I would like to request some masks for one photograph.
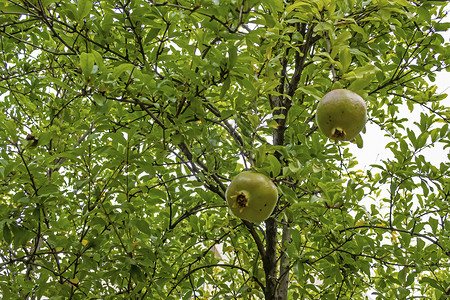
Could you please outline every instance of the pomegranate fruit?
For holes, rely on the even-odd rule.
[[[277,189],[274,183],[265,175],[251,171],[244,171],[234,177],[227,189],[225,195],[227,203],[233,214],[242,219],[255,223],[259,223],[267,219],[273,211],[276,205],[278,197]]]
[[[329,92],[319,102],[316,113],[316,123],[322,133],[329,138],[338,141],[350,141],[354,139],[364,127],[367,119],[367,110],[365,102],[359,95],[349,90],[343,89],[337,89]]]

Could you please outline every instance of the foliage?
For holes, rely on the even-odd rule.
[[[137,0],[0,0],[0,99],[1,113],[0,287],[3,298],[100,299],[242,299],[363,299],[366,293],[375,293],[379,299],[409,298],[415,295],[435,300],[450,294],[450,269],[449,162],[432,163],[426,152],[430,148],[446,149],[450,146],[449,113],[431,82],[438,71],[449,69],[450,48],[439,33],[450,27],[443,22],[445,2],[394,0],[242,0],[171,0],[167,1]],[[391,141],[386,146],[393,156],[362,172],[348,143],[333,144],[319,133],[313,121],[318,100],[331,89],[347,88],[360,94],[368,103],[369,126],[379,126]],[[273,178],[281,194],[274,216],[259,225],[243,222],[229,214],[223,194],[230,179],[244,169],[252,168]],[[406,107],[411,112],[422,111],[413,128],[400,111]],[[380,137],[363,135],[366,140]]]

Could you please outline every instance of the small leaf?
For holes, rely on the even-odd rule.
[[[83,75],[87,78],[91,75],[93,68],[95,59],[94,54],[82,52],[80,56],[80,64]]]
[[[290,203],[295,203],[299,201],[299,200],[296,193],[290,188],[284,185],[279,185],[281,192],[286,198]]]
[[[237,47],[233,45],[232,44],[229,48],[228,52],[229,58],[229,66],[231,70],[235,64],[237,60]]]
[[[144,41],[144,44],[147,44],[151,42],[158,34],[161,29],[162,28],[156,27],[155,27],[151,29],[150,30],[147,35]]]
[[[355,227],[358,227],[363,225],[367,222],[365,220],[361,220],[355,223]]]
[[[367,276],[371,276],[371,265],[366,261],[362,260],[358,262],[358,266],[360,270],[366,274]]]
[[[245,88],[247,89],[249,95],[256,96],[258,93],[257,89],[255,87],[252,82],[252,81],[245,77],[244,77],[239,80],[239,84],[240,84]]]
[[[152,234],[152,232],[148,223],[144,220],[136,220],[132,223],[138,228],[138,230],[145,234],[150,235]]]
[[[423,131],[419,136],[417,140],[417,149],[423,148],[425,145],[429,136],[429,132],[427,131]]]
[[[270,28],[275,26],[275,20],[273,16],[268,14],[263,14],[263,16],[267,26]]]
[[[50,82],[48,83],[53,83],[59,86],[60,87],[64,88],[62,89],[70,90],[70,88],[68,84],[60,80],[60,79],[49,76],[49,77],[46,78],[46,81]]]
[[[273,155],[269,154],[267,157],[268,160],[271,166],[271,169],[274,177],[278,176],[280,174],[281,170],[281,165],[278,159]]]
[[[342,65],[342,67],[341,71],[344,75],[346,73],[352,61],[352,59],[350,51],[348,47],[345,47],[339,54],[339,58]]]
[[[131,265],[131,267],[130,272],[133,279],[137,282],[144,281],[145,279],[145,277],[141,269],[136,265]]]
[[[282,0],[266,0],[262,2],[269,6],[272,11],[278,11],[280,12],[284,10],[284,5]]]
[[[223,98],[226,93],[228,90],[230,86],[231,80],[229,75],[224,82],[221,89],[220,98]]]
[[[287,7],[285,11],[286,13],[287,14],[288,14],[297,8],[301,6],[305,6],[307,7],[311,6],[306,2],[302,1],[296,1],[295,3]]]
[[[299,261],[297,261],[294,263],[293,270],[294,268],[294,273],[296,277],[297,281],[299,281],[300,282],[304,275],[304,264]]]
[[[30,12],[26,9],[18,5],[13,5],[12,2],[8,2],[10,1],[2,3],[0,4],[2,5],[0,8],[1,12],[5,14],[9,13],[14,14],[26,14]]]
[[[7,244],[10,244],[12,240],[12,237],[11,232],[8,225],[5,223],[3,227],[3,238]]]
[[[407,133],[408,137],[415,148],[416,149],[420,148],[418,147],[417,146],[417,139],[413,131],[408,128],[407,129]]]
[[[434,218],[429,218],[428,222],[431,228],[432,228],[432,232],[435,233],[437,232],[437,230],[439,223],[438,225],[438,220]]]
[[[133,64],[127,63],[123,63],[114,68],[113,73],[113,77],[114,79],[118,79],[122,73],[127,71],[131,71],[133,70],[135,66]]]
[[[293,228],[291,228],[290,231],[292,239],[293,242],[297,251],[299,251],[302,245],[302,239],[301,235],[299,231]]]
[[[444,289],[443,289],[441,285],[434,279],[429,277],[424,277],[423,279],[422,277],[421,283],[427,283],[433,287],[439,290],[444,291],[446,290]]]
[[[78,20],[79,22],[89,14],[91,10],[93,5],[93,1],[91,0],[79,0],[78,3],[77,8],[78,16]]]
[[[410,6],[410,3],[406,0],[396,0],[397,3],[403,6],[408,7]]]
[[[98,52],[94,50],[92,50],[92,55],[94,56],[96,65],[97,65],[99,70],[102,71],[104,68],[103,58],[101,54]]]
[[[360,134],[358,134],[355,139],[356,141],[356,143],[357,147],[361,149],[362,147],[363,149],[363,140]]]
[[[416,273],[412,273],[410,274],[409,274],[405,283],[405,286],[410,286],[414,281]]]
[[[352,36],[351,32],[347,31],[345,31],[343,32],[337,36],[337,37],[333,42],[333,46],[335,46],[335,47],[343,44],[347,42],[346,41],[352,37]],[[333,54],[332,57],[334,58]]]
[[[59,191],[59,187],[54,184],[48,184],[43,186],[39,189],[39,193],[42,195],[54,195],[58,193]]]

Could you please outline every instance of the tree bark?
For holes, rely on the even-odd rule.
[[[264,261],[264,268],[266,281],[265,298],[267,300],[272,300],[277,299],[277,285],[278,281],[277,270],[277,250],[278,234],[277,236],[278,222],[276,217],[270,217],[266,222],[266,253]],[[273,132],[273,145],[284,145],[284,142],[286,118],[289,108],[286,104],[287,101],[281,96],[273,96],[271,99],[271,106],[274,110],[273,115],[283,115],[286,117],[277,119],[278,127]],[[284,82],[287,63],[286,59],[281,63],[283,64],[282,79],[283,79],[280,83],[278,90],[282,93],[284,90]],[[282,156],[280,152],[276,151],[274,154],[276,158],[280,161]],[[278,207],[274,209],[277,211]]]
[[[266,225],[266,251],[263,264],[265,273],[265,279],[266,283],[265,292],[265,300],[271,300],[275,299],[277,284],[277,256],[276,258],[277,250],[277,222],[276,218],[271,217],[265,221]]]
[[[289,284],[290,283],[289,278],[289,264],[290,262],[286,254],[286,248],[287,244],[291,242],[291,235],[288,224],[288,221],[285,215],[284,219],[282,237],[282,243],[280,259],[280,267],[279,284],[276,295],[276,300],[285,300],[287,299]]]

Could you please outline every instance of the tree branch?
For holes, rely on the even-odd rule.
[[[247,274],[250,274],[250,272],[244,268],[243,268],[239,266],[228,264],[214,264],[210,265],[207,265],[198,267],[191,270],[182,277],[172,288],[167,295],[169,297],[179,284],[184,281],[187,277],[191,275],[195,272],[203,269],[217,267],[236,269],[237,269]],[[264,289],[264,287],[263,283],[259,281],[259,279],[253,276],[252,275],[252,279],[263,289]]]
[[[266,252],[264,248],[264,245],[262,241],[256,231],[253,223],[243,220],[242,220],[244,224],[248,229],[257,246],[259,252],[262,258],[263,258],[266,256]]]
[[[364,228],[381,230],[394,231],[399,232],[406,233],[412,236],[416,236],[427,240],[439,247],[446,255],[450,257],[450,249],[446,249],[441,245],[439,243],[439,239],[434,239],[424,234],[419,233],[402,229],[392,227],[368,225],[362,225],[360,226],[356,226],[343,229],[339,232],[344,232],[349,230],[362,229]]]

